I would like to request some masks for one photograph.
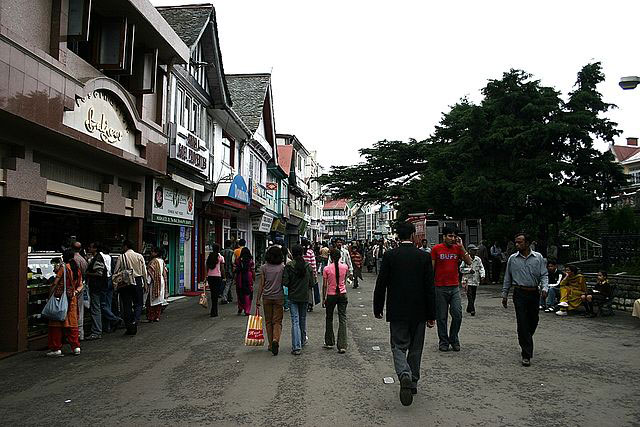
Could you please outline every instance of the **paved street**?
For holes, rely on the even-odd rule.
[[[83,343],[82,356],[48,359],[38,352],[23,353],[0,361],[0,408],[4,425],[213,425],[408,425],[569,425],[618,426],[640,424],[640,339],[640,322],[621,312],[610,318],[589,319],[541,314],[540,326],[536,336],[536,352],[531,368],[521,368],[515,330],[515,316],[511,305],[507,311],[501,308],[497,287],[484,287],[479,290],[477,317],[464,316],[461,334],[462,352],[438,353],[435,329],[429,330],[423,360],[423,380],[412,407],[402,407],[398,398],[398,384],[384,385],[382,377],[393,376],[386,322],[374,319],[370,307],[375,276],[366,274],[362,289],[349,291],[349,350],[344,356],[323,348],[324,311],[318,306],[308,319],[309,343],[299,358],[290,354],[290,321],[286,312],[280,356],[274,357],[264,348],[248,348],[242,345],[247,318],[235,316],[235,305],[221,306],[222,317],[212,320],[194,297],[172,302],[160,324],[143,324],[135,338],[112,334],[99,341]]]

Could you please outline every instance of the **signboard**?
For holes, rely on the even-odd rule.
[[[266,185],[266,189],[269,191],[276,191],[278,188],[278,183],[276,182],[267,182]]]
[[[251,188],[251,199],[263,205],[267,205],[268,204],[266,188],[259,183],[252,179],[250,180]]]
[[[179,248],[179,294],[183,294],[185,285],[185,271],[184,267],[185,253],[184,249],[185,243],[185,231],[186,231],[184,227],[180,227]]]
[[[266,233],[270,232],[273,223],[275,218],[275,216],[269,213],[265,213],[261,216],[255,217],[252,218],[252,227],[253,231],[257,231]]]
[[[246,183],[241,175],[236,175],[231,182],[227,196],[232,199],[237,200],[244,203],[249,204],[250,200],[248,191]]]
[[[171,146],[170,151],[170,158],[178,161],[197,170],[199,174],[207,178],[209,177],[210,163],[209,161],[210,153],[206,146],[205,141],[199,138],[188,129],[176,124],[176,137]]]
[[[277,233],[284,234],[286,233],[286,226],[282,221],[281,219],[277,218],[274,219],[271,230]]]
[[[85,134],[140,157],[140,152],[135,143],[135,133],[130,124],[131,118],[128,111],[122,105],[123,101],[118,98],[114,93],[103,89],[99,89],[89,93],[84,97],[75,96],[75,109],[63,113],[63,124]]]
[[[154,179],[153,184],[152,217],[152,222],[192,227],[194,224],[194,190],[180,185],[170,180]]]

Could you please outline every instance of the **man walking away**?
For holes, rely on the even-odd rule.
[[[448,351],[450,345],[454,351],[460,351],[460,344],[458,335],[462,320],[462,308],[459,287],[459,278],[458,267],[461,260],[471,266],[472,260],[462,244],[461,238],[457,236],[454,230],[449,227],[443,227],[443,243],[433,246],[431,253],[432,264],[435,274],[436,314],[440,351]],[[449,333],[447,329],[449,311],[452,318]]]
[[[548,289],[548,273],[545,261],[541,254],[530,249],[531,238],[527,234],[519,233],[515,238],[515,245],[517,252],[511,255],[508,260],[505,272],[502,296],[502,306],[507,309],[507,299],[510,288],[514,287],[513,299],[516,315],[518,339],[521,348],[522,366],[530,366],[530,360],[533,355],[533,336],[537,327],[539,318],[539,306],[540,294],[539,287],[543,287],[542,294],[546,296]]]
[[[225,275],[225,284],[224,289],[222,295],[222,299],[221,304],[226,304],[232,302],[231,285],[233,281],[233,262],[234,252],[231,241],[227,240],[225,243],[225,248],[222,253],[225,261],[224,263]]]
[[[362,256],[359,251],[359,246],[352,246],[351,249],[350,255],[353,267],[353,288],[356,289],[360,286],[358,280],[363,280],[362,275],[362,265],[363,263]]]
[[[92,321],[91,334],[85,339],[89,340],[102,339],[102,312],[101,308],[104,289],[107,285],[107,273],[105,260],[99,250],[100,245],[94,242],[89,245],[88,249],[91,259],[88,265],[85,277],[89,287],[90,297],[90,309]]]
[[[375,318],[382,319],[386,293],[386,319],[390,326],[390,341],[396,373],[400,381],[400,400],[405,407],[413,402],[413,395],[417,393],[417,383],[420,378],[420,367],[425,335],[425,324],[430,328],[434,327],[435,311],[435,299],[432,266],[427,254],[415,247],[411,239],[416,227],[411,223],[405,222],[397,225],[396,232],[401,240],[400,246],[385,253],[375,286],[373,303]]]
[[[136,335],[142,309],[144,289],[147,275],[146,264],[143,256],[133,250],[133,244],[130,240],[125,240],[122,245],[123,254],[119,257],[114,270],[114,274],[126,269],[131,269],[133,272],[134,283],[119,290],[122,302],[123,310],[122,314],[126,325],[126,335]]]

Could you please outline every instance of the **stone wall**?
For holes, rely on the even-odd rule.
[[[617,276],[613,275],[609,277],[609,284],[618,286],[617,287],[612,307],[617,310],[626,311],[631,312],[635,300],[640,298],[640,276]],[[585,274],[587,281],[587,286],[590,288],[594,286],[596,282],[596,274]]]

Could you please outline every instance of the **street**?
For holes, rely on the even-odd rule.
[[[438,352],[436,328],[428,330],[423,357],[422,378],[412,406],[403,408],[398,399],[399,385],[393,369],[388,340],[388,323],[374,318],[371,308],[375,275],[367,273],[360,289],[349,289],[347,354],[323,349],[324,313],[319,304],[307,318],[309,342],[301,356],[290,355],[290,317],[285,313],[280,355],[274,357],[263,347],[244,347],[243,342],[247,319],[236,315],[236,304],[221,305],[221,317],[213,319],[197,303],[198,297],[183,298],[170,304],[159,323],[143,323],[136,337],[125,337],[120,330],[99,340],[83,343],[81,356],[66,355],[62,358],[45,359],[44,352],[24,352],[0,361],[0,407],[5,425],[331,425],[335,426],[394,425],[534,425],[555,426],[568,425],[619,426],[640,424],[640,391],[637,384],[640,373],[640,323],[628,313],[617,312],[613,317],[590,319],[574,316],[563,318],[541,312],[532,367],[521,367],[512,302],[507,310],[501,307],[498,286],[480,286],[475,317],[464,314],[461,332],[462,352]],[[384,384],[383,377],[394,377],[395,384]]]

